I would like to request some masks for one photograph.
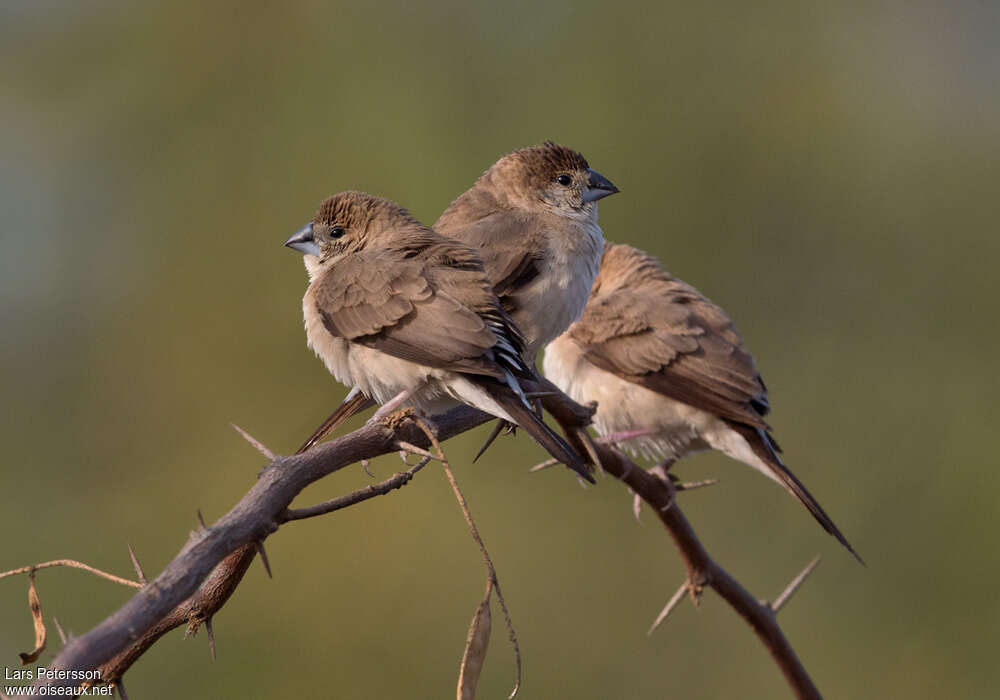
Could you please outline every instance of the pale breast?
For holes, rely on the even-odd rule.
[[[331,335],[325,326],[311,294],[308,290],[303,300],[303,309],[308,345],[324,363],[331,374],[339,381],[349,387],[356,387],[380,403],[384,403],[404,390],[421,384],[432,373],[428,368],[386,354],[374,349]]]
[[[522,292],[523,310],[515,315],[515,321],[527,340],[529,356],[534,356],[536,352],[559,336],[583,314],[595,278],[599,270],[604,238],[595,216],[566,226],[564,218],[561,225],[551,228],[547,237],[548,247],[547,264],[541,275]]]
[[[303,297],[303,307],[304,321],[307,338],[307,344],[324,363],[329,371],[337,380],[346,385],[353,387],[355,383],[350,362],[351,346],[346,340],[332,336],[326,329],[321,316],[316,306],[311,286]]]

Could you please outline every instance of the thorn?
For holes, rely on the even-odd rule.
[[[528,472],[536,472],[555,465],[560,463],[559,461],[553,458],[550,458],[530,468]]]
[[[693,482],[680,482],[675,484],[676,491],[687,491],[705,487],[718,484],[720,480],[716,478],[712,478]]]
[[[258,540],[254,542],[259,555],[265,568],[268,577],[273,579],[272,573],[266,553],[262,541]]]
[[[197,519],[200,527],[200,531],[204,531],[208,529],[200,509],[197,509]]]
[[[360,461],[362,468],[369,477],[374,479],[375,475],[370,471],[369,467],[370,461],[367,459],[363,459]]]
[[[131,545],[127,543],[127,547],[130,555],[131,561],[136,572],[138,579],[144,586],[148,584],[148,580],[138,559]]]
[[[275,454],[263,444],[240,427],[234,423],[231,423],[232,427],[253,447],[264,456],[270,460],[275,459]]]
[[[121,699],[122,700],[129,700],[124,684],[122,679],[118,679],[114,685],[115,689],[118,693]]]
[[[633,503],[632,505],[633,513],[637,522],[640,522],[640,516],[641,510],[642,500],[639,494],[633,492]]]
[[[647,636],[651,636],[657,628],[670,614],[683,598],[685,593],[690,587],[688,580],[686,579],[661,611],[647,632]]]
[[[784,606],[805,580],[815,569],[819,563],[821,558],[818,554],[788,585],[785,589],[770,606],[770,607],[775,614]]]
[[[212,618],[213,617],[208,617],[204,620],[204,624],[208,640],[211,657],[214,663],[216,660],[216,649]]]
[[[63,646],[67,644],[68,640],[67,636],[60,624],[57,618],[53,616],[53,620]]]

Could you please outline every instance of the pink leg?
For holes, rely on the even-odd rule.
[[[597,441],[603,444],[613,444],[640,437],[645,437],[655,435],[657,431],[653,429],[636,429],[612,433],[600,437]]]
[[[375,421],[380,419],[396,410],[413,396],[420,387],[412,387],[401,392],[380,407],[372,416],[369,420],[369,422]]]

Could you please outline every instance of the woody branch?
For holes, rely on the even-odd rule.
[[[84,635],[70,639],[50,664],[57,669],[101,669],[104,682],[120,682],[124,672],[165,633],[184,624],[193,629],[209,620],[226,603],[261,548],[260,543],[284,522],[349,506],[402,485],[413,476],[400,475],[337,500],[311,509],[288,510],[290,503],[306,486],[344,467],[407,447],[429,448],[429,437],[413,421],[373,422],[300,455],[271,457],[251,489],[230,511],[211,526],[199,528],[165,569],[115,612]],[[713,588],[748,622],[771,653],[798,698],[821,697],[777,624],[774,608],[758,601],[708,555],[675,501],[673,485],[636,466],[616,450],[600,445],[582,445],[579,435],[592,413],[543,383],[543,404],[566,429],[577,448],[598,456],[605,471],[624,482],[655,511],[677,546],[686,565],[691,592],[706,586]],[[436,435],[443,441],[488,421],[489,415],[462,406],[432,419]],[[35,684],[66,685],[71,682],[54,680]]]

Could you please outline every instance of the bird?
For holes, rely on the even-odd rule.
[[[604,239],[597,218],[597,201],[620,191],[610,180],[591,168],[581,153],[549,141],[535,146],[519,149],[501,157],[444,211],[431,228],[476,249],[503,308],[512,317],[524,340],[523,357],[533,367],[539,349],[562,333],[582,314],[600,262]],[[350,394],[301,446],[305,451],[347,418],[374,403],[359,392]],[[477,459],[505,426],[502,421],[487,439]]]
[[[495,292],[523,334],[526,357],[533,361],[540,349],[564,332],[583,312],[600,264],[605,239],[598,223],[597,201],[620,191],[609,179],[592,169],[581,153],[548,140],[540,145],[519,149],[500,158],[444,211],[433,225],[434,230],[478,249]]]
[[[597,402],[592,424],[602,438],[643,456],[673,461],[710,448],[748,465],[783,486],[806,507],[816,520],[863,564],[860,556],[801,481],[785,465],[765,417],[771,411],[767,389],[743,340],[730,317],[695,288],[670,274],[655,258],[632,246],[609,243],[603,254],[600,269],[583,316],[545,349],[543,363],[544,375],[578,403]]]
[[[310,282],[302,302],[308,344],[338,380],[381,405],[376,418],[403,406],[431,412],[460,401],[522,427],[553,456],[590,481],[592,477],[576,453],[535,414],[518,381],[534,375],[522,358],[523,341],[515,324],[498,302],[475,249],[440,235],[414,218],[406,209],[390,200],[355,191],[345,191],[325,199],[310,222],[294,233],[284,244],[302,253]]]

